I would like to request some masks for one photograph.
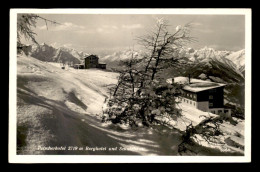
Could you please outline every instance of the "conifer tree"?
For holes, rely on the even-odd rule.
[[[46,25],[46,29],[48,29],[48,25],[47,23],[55,24],[59,24],[59,25],[61,24],[55,21],[49,20],[36,14],[17,14],[17,52],[18,54],[23,52],[23,53],[27,54],[28,52],[28,47],[21,42],[21,38],[23,37],[26,39],[31,41],[37,45],[39,44],[35,38],[36,34],[37,33],[33,32],[33,28],[35,28],[38,19],[44,20]]]

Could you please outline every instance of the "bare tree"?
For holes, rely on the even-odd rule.
[[[191,23],[187,24],[184,26],[177,26],[175,33],[170,33],[167,28],[169,26],[165,20],[159,19],[154,27],[149,31],[147,35],[140,37],[137,39],[140,44],[144,46],[144,48],[148,50],[148,52],[143,59],[146,63],[144,73],[150,73],[148,80],[146,77],[141,83],[140,88],[144,87],[145,81],[153,81],[155,78],[157,73],[162,70],[166,68],[183,66],[186,62],[182,60],[182,58],[179,53],[182,48],[188,43],[195,41],[195,38],[190,36]],[[146,84],[150,84],[149,82]]]
[[[174,33],[170,33],[167,29],[168,25],[161,18],[156,24],[155,28],[146,35],[142,37],[137,38],[140,44],[148,51],[146,53],[137,55],[140,57],[134,57],[133,54],[129,61],[122,62],[120,66],[124,66],[124,70],[119,71],[120,74],[118,80],[118,84],[114,87],[114,91],[108,102],[109,107],[106,112],[108,115],[108,120],[115,122],[126,122],[132,125],[136,125],[137,120],[141,120],[143,124],[148,126],[155,122],[162,123],[161,118],[163,118],[165,114],[173,116],[177,116],[181,114],[175,106],[176,105],[175,98],[179,94],[178,89],[178,85],[174,84],[168,84],[163,81],[161,82],[157,75],[158,72],[170,67],[181,65],[181,57],[177,56],[179,51],[185,44],[195,40],[189,35],[190,31],[189,29],[190,25],[188,24],[183,27],[179,27]]]

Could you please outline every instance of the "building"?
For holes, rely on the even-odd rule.
[[[74,67],[76,69],[84,69],[95,68],[106,69],[106,64],[102,63],[99,63],[99,59],[98,56],[94,55],[90,55],[84,58],[84,63],[82,64],[75,64]]]
[[[99,63],[99,59],[98,56],[94,55],[91,55],[84,58],[84,68],[86,69],[93,68],[97,68],[106,69],[106,64],[102,63]]]
[[[106,64],[102,63],[99,63],[98,66],[98,68],[102,69],[106,69]]]
[[[99,60],[98,56],[94,55],[91,55],[84,58],[84,63],[85,69],[94,68],[98,68]]]
[[[76,69],[84,69],[84,65],[82,64],[74,64],[73,68],[74,67]]]
[[[188,105],[205,112],[210,112],[214,114],[226,113],[230,115],[231,115],[231,109],[226,109],[224,106],[224,90],[225,84],[207,81],[196,79],[192,79],[185,77],[177,77],[173,79],[171,78],[166,81],[169,83],[177,83],[183,85],[181,92],[181,96],[177,99],[182,102]]]

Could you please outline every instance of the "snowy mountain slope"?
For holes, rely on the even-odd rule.
[[[226,51],[222,51],[214,50],[213,48],[206,47],[196,50],[192,48],[184,48],[180,50],[177,54],[172,54],[175,56],[178,54],[178,56],[184,57],[189,61],[195,64],[200,63],[204,65],[211,65],[211,63],[221,63],[223,67],[224,66],[229,69],[229,68],[233,71],[234,71],[240,75],[243,76],[244,61],[244,50],[238,51],[239,52]],[[127,51],[122,51],[116,52],[110,55],[107,55],[101,59],[105,62],[109,64],[108,65],[116,66],[120,60],[129,60],[132,56],[132,51],[130,50],[125,50]],[[143,53],[142,51],[135,51],[134,54],[137,58]]]
[[[31,46],[31,50],[29,53],[31,56],[42,61],[55,62],[60,62],[72,64],[80,63],[84,58],[87,54],[83,52],[78,52],[77,50],[65,47],[63,47],[55,48],[51,46],[44,43],[43,43],[38,46],[36,45],[29,45]]]
[[[30,154],[33,153],[39,154],[44,153],[36,150],[36,146],[51,146],[68,145],[73,144],[78,146],[82,145],[82,138],[76,138],[75,133],[79,126],[83,124],[79,123],[85,114],[98,114],[102,112],[102,107],[106,94],[107,96],[106,84],[116,82],[116,78],[117,74],[100,71],[96,70],[90,71],[86,74],[82,74],[76,70],[75,71],[63,70],[59,68],[31,57],[26,57],[18,56],[17,61],[17,108],[18,134],[20,138],[18,145],[22,146],[26,150],[19,149],[20,153]],[[96,80],[88,78],[93,75],[98,76]]]
[[[17,154],[25,154],[29,155],[36,154],[72,154],[107,155],[178,155],[178,145],[181,141],[181,136],[177,131],[161,126],[155,126],[149,129],[141,128],[132,130],[125,126],[99,123],[101,122],[93,116],[102,114],[102,107],[106,96],[108,96],[108,85],[116,83],[118,74],[95,69],[85,70],[78,70],[70,68],[63,70],[59,67],[59,64],[44,62],[31,57],[17,56],[17,141],[18,147]],[[99,151],[87,150],[83,151],[41,150],[40,147],[71,146],[93,147],[121,147],[125,149],[120,151]],[[227,155],[215,150],[214,155]],[[212,155],[212,152],[206,152],[200,155]],[[193,111],[190,111],[189,116],[191,116]]]
[[[191,74],[193,76],[191,77],[200,78],[198,77],[202,74],[205,74],[208,79],[212,79],[211,77],[215,77],[220,78],[225,82],[223,83],[230,83],[234,82],[239,83],[244,81],[244,77],[242,73],[234,67],[233,63],[230,63],[231,61],[224,58],[218,58],[212,57],[214,58],[205,59],[199,62],[194,62],[189,68],[184,71],[185,75]],[[217,82],[217,80],[214,80],[213,78],[213,81]]]
[[[233,109],[233,105],[240,107],[238,111],[243,117],[243,113],[244,101],[244,83],[245,81],[243,68],[244,66],[243,60],[244,62],[243,50],[238,52],[226,51],[219,51],[212,48],[204,47],[204,48],[197,50],[190,48],[184,48],[179,51],[178,55],[185,58],[182,58],[190,64],[185,67],[177,68],[170,68],[158,73],[157,77],[158,76],[162,81],[172,77],[182,76],[186,76],[191,75],[191,77],[205,80],[209,80],[214,82],[218,82],[227,84],[225,91],[225,102],[231,104]],[[106,62],[108,68],[119,68],[123,67],[118,64],[119,60],[126,60],[130,59],[132,54],[131,51],[121,51],[105,57],[104,59]],[[135,53],[141,57],[141,51],[140,51]],[[238,115],[237,110],[234,110],[236,113]],[[139,66],[143,66],[140,63]]]
[[[143,52],[139,51],[125,50],[121,50],[123,51],[118,51],[113,53],[109,55],[105,55],[105,56],[100,58],[100,62],[101,61],[107,64],[107,69],[120,69],[123,67],[120,65],[120,61],[124,61],[128,60],[132,58],[132,55],[134,58],[138,58],[142,57],[139,55]]]
[[[215,65],[212,63],[220,64],[226,68],[230,69],[230,70],[234,71],[238,74],[242,76],[244,76],[243,75],[239,69],[240,69],[240,66],[236,66],[238,65],[232,61],[234,60],[228,58],[226,58],[232,54],[235,54],[231,57],[235,56],[236,53],[229,51],[221,51],[215,50],[212,48],[205,47],[203,48],[198,50],[190,51],[190,49],[184,49],[184,53],[182,53],[182,56],[185,56],[195,64],[201,63],[204,65],[210,66]],[[241,58],[239,58],[239,60],[244,60]],[[238,57],[233,57],[236,58]]]
[[[230,60],[235,64],[236,64],[236,65],[239,70],[239,71],[243,73],[245,69],[245,49],[241,50],[236,52],[234,52],[229,55],[225,57]]]
[[[57,64],[44,62],[31,57],[18,56],[17,61],[17,139],[18,148],[17,154],[24,154],[28,155],[39,154],[52,154],[56,155],[69,154],[102,155],[178,155],[178,150],[177,146],[180,142],[180,134],[176,131],[159,126],[149,129],[141,128],[136,130],[126,129],[120,125],[105,124],[101,123],[101,119],[96,118],[96,114],[100,115],[105,98],[108,94],[109,85],[116,83],[118,74],[95,69],[83,70],[78,70],[70,68],[63,70]],[[94,149],[80,151],[42,150],[38,148],[51,146],[52,147],[58,146],[76,146],[89,147]],[[97,147],[107,147],[106,151],[93,151]],[[109,147],[117,147],[117,151],[108,151]],[[123,151],[118,149],[123,147]]]
[[[89,55],[91,54],[85,53],[82,51],[78,51],[72,48],[62,47],[57,48],[61,50],[69,53],[73,56],[80,60],[84,60],[84,57]]]
[[[221,62],[227,66],[231,69],[235,71],[242,76],[244,71],[243,70],[245,65],[244,60],[245,62],[245,52],[246,51],[242,50],[236,52],[226,51],[217,51],[211,48],[204,48],[202,49],[197,51],[198,59],[200,59],[203,61],[205,61],[205,59],[209,59],[209,58],[215,61]],[[201,56],[203,57],[204,55],[204,58],[200,58]]]
[[[102,58],[103,61],[108,62],[116,62],[120,61],[129,60],[132,56],[132,55],[136,58],[138,58],[138,54],[142,53],[140,52],[142,51],[134,51],[130,50],[126,50],[124,51],[120,51],[112,53],[114,54],[108,55]]]
[[[205,80],[209,80],[215,82],[225,83],[226,84],[224,97],[225,97],[225,105],[229,106],[232,110],[232,114],[236,115],[243,118],[244,116],[244,112],[245,88],[245,79],[243,73],[242,73],[236,68],[234,68],[234,66],[230,61],[223,57],[215,58],[213,57],[194,64],[184,69],[183,68],[182,76],[186,76],[187,77],[189,75],[194,78],[197,78]],[[173,73],[173,74],[177,72],[171,71],[170,70],[169,74]]]

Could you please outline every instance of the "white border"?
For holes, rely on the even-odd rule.
[[[116,163],[158,163],[162,162],[167,163],[177,163],[192,162],[196,163],[207,162],[251,162],[251,35],[251,9],[11,9],[10,12],[10,54],[9,61],[10,59],[9,78],[9,162],[12,163]],[[200,15],[245,15],[245,32],[246,30],[245,39],[245,93],[245,155],[243,156],[134,156],[86,155],[16,155],[16,113],[16,84],[17,70],[16,65],[17,60],[16,47],[17,13],[27,13],[50,14],[48,13],[57,14],[177,14]]]

